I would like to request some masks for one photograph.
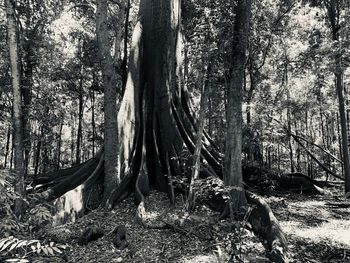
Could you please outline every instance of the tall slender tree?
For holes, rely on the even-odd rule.
[[[14,210],[17,215],[23,214],[23,201],[19,198],[24,198],[25,194],[24,177],[25,173],[24,156],[23,134],[22,111],[22,99],[20,81],[20,72],[18,52],[18,47],[17,24],[15,16],[15,5],[14,1],[10,0],[6,0],[7,28],[8,26],[8,45],[10,57],[11,73],[11,78],[13,94],[13,116],[14,160],[14,164],[16,176],[15,190],[19,197],[15,202]]]
[[[244,79],[244,74],[246,59],[251,9],[251,0],[239,0],[235,9],[235,20],[233,40],[232,55],[231,79],[227,87],[227,118],[226,139],[224,165],[224,179],[225,185],[234,187],[230,194],[233,205],[232,207],[234,211],[238,212],[241,206],[245,206],[247,202],[243,188],[242,169],[242,91]]]
[[[347,116],[346,118],[345,101],[344,97],[343,76],[342,55],[341,46],[340,31],[342,27],[341,22],[341,14],[342,0],[326,0],[325,2],[328,13],[328,18],[331,29],[332,39],[334,43],[336,52],[334,54],[334,61],[335,67],[334,71],[336,88],[338,97],[339,107],[339,111],[341,131],[342,153],[345,177],[345,193],[350,193],[350,161],[348,145]]]
[[[100,62],[102,70],[102,74],[104,94],[104,154],[105,152],[104,169],[105,176],[104,183],[104,202],[107,206],[108,200],[114,188],[119,182],[117,175],[117,147],[118,143],[117,118],[116,100],[117,96],[116,87],[116,80],[114,63],[110,53],[111,51],[111,46],[109,38],[109,33],[107,23],[107,0],[97,0],[96,21],[96,30],[99,54]]]

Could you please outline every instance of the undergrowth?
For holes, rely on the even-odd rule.
[[[13,187],[15,179],[14,174],[9,170],[0,170],[0,262],[30,262],[29,259],[34,255],[38,255],[47,257],[54,256],[61,253],[67,246],[62,244],[58,244],[53,242],[42,241],[35,238],[38,230],[45,226],[49,225],[52,220],[52,206],[47,203],[42,203],[36,206],[36,200],[29,198],[25,201],[29,207],[22,217],[18,217],[13,213],[12,206],[15,200],[20,197],[15,192]]]

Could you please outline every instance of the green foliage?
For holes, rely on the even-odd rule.
[[[47,224],[50,223],[51,219],[52,219],[52,215],[50,211],[50,207],[49,204],[41,204],[36,206],[29,211],[29,220],[31,227],[42,227],[42,226]]]
[[[58,244],[51,242],[47,244],[42,244],[39,240],[29,239],[20,239],[13,236],[9,236],[0,240],[0,253],[7,256],[17,254],[22,252],[24,256],[34,254],[49,256],[54,256],[58,254],[62,254],[62,250],[64,250],[68,247],[66,245]],[[14,261],[6,261],[9,262],[16,262]]]
[[[4,262],[30,262],[26,259],[32,255],[50,256],[54,256],[63,252],[67,247],[61,244],[57,244],[53,242],[48,243],[44,243],[36,239],[30,239],[15,237],[12,233],[18,233],[26,230],[30,232],[34,229],[38,229],[44,225],[50,223],[52,217],[50,212],[52,208],[49,204],[45,203],[38,205],[31,209],[29,211],[26,222],[20,222],[16,216],[12,213],[11,205],[17,197],[13,190],[14,176],[9,170],[0,170],[0,234],[3,238],[0,241],[0,256],[8,258]]]
[[[14,191],[12,186],[14,181],[14,175],[8,170],[0,170],[0,231],[1,235],[6,235],[11,233],[15,231],[18,231],[23,228],[23,224],[19,223],[16,218],[12,211],[11,204],[13,204],[15,199],[18,197]]]
[[[224,185],[221,179],[214,177],[208,177],[210,178],[196,180],[194,187],[194,190],[199,198],[204,200],[209,199],[213,196],[222,196],[224,200],[228,201],[229,197],[229,194],[228,194],[231,189],[231,187],[224,186]]]

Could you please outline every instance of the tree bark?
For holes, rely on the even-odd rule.
[[[199,132],[198,123],[193,117],[193,111],[189,102],[188,92],[183,84],[181,50],[182,46],[181,25],[181,0],[141,0],[139,18],[134,30],[130,50],[127,81],[124,95],[118,114],[119,154],[118,158],[120,183],[116,187],[107,203],[113,205],[124,199],[129,193],[133,192],[138,205],[136,215],[137,219],[146,226],[151,227],[145,218],[147,214],[145,198],[149,194],[150,184],[157,190],[168,193],[170,201],[174,202],[174,189],[172,177],[177,176],[182,179],[189,177],[189,173],[182,173],[182,169],[186,164],[186,158],[182,158],[183,154],[191,158],[195,153],[196,136]],[[231,125],[236,125],[235,119],[242,121],[241,104],[237,105],[233,102],[241,102],[242,74],[244,67],[250,8],[251,1],[240,1],[237,13],[241,19],[237,18],[234,51],[232,59],[232,78],[230,82],[231,97],[230,101],[234,116],[232,116]],[[64,177],[53,183],[53,187],[41,194],[47,199],[55,198],[82,183],[89,181],[100,173],[99,169],[106,147],[94,157],[74,170],[74,174]],[[203,131],[200,154],[201,166],[199,177],[205,178],[210,177],[215,178],[223,184],[218,178],[223,178],[222,164],[223,156],[217,149],[205,131]],[[232,172],[232,168],[225,180],[237,189],[242,201],[232,200],[241,205],[246,196],[242,186],[242,178]],[[262,223],[269,224],[267,231],[274,230],[275,223],[270,220],[273,215],[266,204],[262,209],[269,218]],[[238,144],[233,146],[235,150],[241,150],[241,125],[234,137]],[[234,169],[242,174],[242,170],[235,168],[236,163],[241,169],[241,155],[235,155]],[[101,6],[101,0],[98,4],[97,21],[101,22]],[[100,40],[100,45],[108,43]],[[241,186],[237,188],[236,179]],[[266,230],[264,224],[262,232]],[[271,244],[272,251],[275,244]],[[283,234],[279,229],[278,234]],[[241,110],[236,113],[235,109]]]
[[[60,169],[61,161],[61,153],[62,137],[63,123],[63,119],[62,122],[60,125],[58,137],[57,148],[57,157],[56,166],[56,170],[59,170]]]
[[[341,177],[336,174],[330,170],[315,157],[304,145],[305,144],[301,143],[298,137],[292,134],[291,135],[295,140],[306,152],[325,172],[330,174],[339,179],[343,180],[345,179]]]
[[[122,91],[121,93],[123,97],[125,89],[128,73],[128,67],[127,69],[128,62],[127,64],[128,58],[128,47],[129,27],[129,21],[130,11],[131,7],[130,0],[127,0],[127,4],[125,10],[125,15],[124,34],[124,38],[123,55],[123,59],[121,64],[122,80]]]
[[[244,0],[239,0],[235,10],[236,16],[235,21],[233,41],[231,77],[227,92],[227,118],[226,139],[224,165],[224,182],[226,186],[233,186],[237,188],[231,191],[231,202],[234,202],[232,208],[235,212],[239,211],[240,207],[245,206],[247,202],[244,193],[242,180],[242,165],[241,161],[242,155],[242,92],[246,57],[246,53],[248,42],[248,38],[251,10],[251,0],[243,1]]]
[[[94,88],[97,83],[95,74],[92,75],[94,75],[93,80],[93,86],[90,91],[91,105],[91,116],[92,134],[92,154],[94,157],[95,153],[96,133],[96,129],[95,114],[95,92]]]
[[[83,87],[83,75],[82,54],[82,50],[81,43],[79,43],[79,48],[78,46],[79,52],[79,56],[81,61],[80,70],[79,82],[78,93],[78,120],[77,137],[76,158],[76,164],[80,164],[81,162],[81,154],[82,134],[82,126],[84,110],[84,106]]]
[[[292,173],[296,172],[295,171],[294,158],[294,153],[292,139],[290,135],[288,138],[289,155],[290,159],[290,168]],[[291,120],[290,105],[288,105],[287,112],[287,120],[288,130],[291,130]],[[290,102],[290,98],[289,89],[287,92],[287,97],[288,103]]]
[[[105,205],[109,206],[108,200],[116,185],[120,183],[120,179],[117,173],[117,159],[118,141],[117,118],[116,101],[117,97],[116,86],[115,88],[116,78],[113,60],[110,53],[111,47],[109,40],[109,34],[107,24],[107,0],[97,0],[96,21],[96,32],[99,52],[99,56],[102,72],[104,95],[104,125],[105,129],[104,140],[104,152],[105,156],[104,167],[105,176],[104,183],[104,197],[103,197]]]
[[[34,178],[36,178],[38,174],[39,170],[39,164],[41,148],[43,132],[43,128],[41,126],[40,131],[40,135],[39,133],[36,149],[35,159],[34,170]]]
[[[350,191],[350,162],[348,146],[347,121],[345,109],[345,104],[343,90],[343,83],[342,81],[343,77],[342,58],[341,51],[337,50],[334,58],[335,68],[335,76],[337,93],[338,97],[340,122],[341,130],[341,135],[342,151],[344,167],[345,179],[345,192],[347,195]],[[328,13],[329,22],[331,27],[332,38],[335,46],[339,40],[339,36],[341,27],[340,22],[341,4],[339,0],[334,1],[327,1],[326,5]],[[337,46],[336,49],[340,49]]]
[[[198,129],[196,138],[196,142],[195,151],[193,157],[194,164],[192,169],[191,180],[189,188],[189,192],[187,202],[187,210],[190,211],[194,209],[195,203],[195,193],[194,188],[195,182],[199,177],[201,152],[202,144],[204,129],[205,114],[207,109],[208,99],[209,90],[208,90],[210,83],[211,65],[207,65],[204,73],[202,89],[200,101],[199,117],[198,122]]]
[[[7,133],[6,145],[5,152],[4,168],[7,168],[8,159],[10,151],[10,147],[11,133],[11,126],[9,126]]]
[[[15,17],[15,8],[13,0],[6,0],[7,28],[8,26],[8,44],[10,56],[11,73],[11,77],[13,93],[13,128],[14,132],[13,136],[14,140],[14,162],[16,177],[15,190],[19,197],[15,203],[14,210],[17,215],[21,215],[24,211],[23,212],[24,205],[20,198],[25,198],[25,192],[24,177],[25,173],[24,156],[23,134],[22,111],[22,104],[20,80],[20,73],[18,52],[17,33],[17,25]]]
[[[338,96],[341,130],[342,148],[345,178],[345,191],[346,193],[350,192],[350,162],[348,146],[347,123],[347,121],[345,113],[345,109],[343,92],[342,83],[342,76],[340,62],[341,57],[336,56],[336,61],[336,83]]]

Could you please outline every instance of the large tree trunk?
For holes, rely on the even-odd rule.
[[[226,141],[225,149],[224,170],[224,181],[226,186],[234,186],[235,188],[230,192],[233,211],[238,212],[241,207],[246,205],[247,202],[243,188],[242,169],[242,164],[241,160],[242,156],[242,93],[246,56],[251,10],[251,1],[239,0],[235,10],[236,17],[235,21],[233,41],[232,68],[231,73],[231,77],[227,93],[227,108],[226,112],[227,118]]]
[[[11,73],[11,77],[13,93],[13,108],[14,150],[14,162],[16,177],[15,190],[20,198],[25,198],[24,175],[25,171],[24,158],[23,133],[22,112],[22,103],[20,81],[20,73],[18,53],[17,32],[17,27],[15,17],[15,9],[14,2],[10,0],[6,0],[7,28],[8,26],[8,44],[10,56]],[[18,198],[15,203],[14,211],[18,215],[23,214],[23,202]]]
[[[105,154],[104,169],[105,174],[104,185],[104,204],[109,205],[107,202],[116,185],[120,183],[120,179],[117,175],[117,150],[118,140],[117,123],[116,96],[117,94],[115,85],[116,83],[116,78],[113,60],[110,53],[109,34],[107,24],[107,0],[97,0],[96,21],[96,30],[100,62],[102,71],[102,75],[104,92],[104,125],[105,129],[104,138],[104,150]]]
[[[185,170],[185,176],[182,172],[182,167],[187,163],[181,156],[188,153],[193,156],[195,152],[196,134],[201,132],[198,128],[198,123],[193,117],[193,111],[189,102],[188,95],[182,80],[182,59],[181,55],[182,39],[180,30],[181,6],[181,0],[141,0],[139,20],[134,29],[130,50],[127,81],[124,96],[118,113],[119,153],[118,160],[120,181],[107,203],[108,206],[116,204],[131,192],[135,192],[135,198],[138,205],[137,217],[143,223],[148,226],[144,218],[146,212],[145,199],[149,192],[149,184],[158,190],[168,193],[171,202],[174,203],[174,194],[173,177],[178,176],[190,177],[190,169]],[[241,1],[238,12],[242,20],[237,26],[237,38],[241,37],[245,40],[237,39],[233,60],[232,79],[230,86],[232,101],[230,100],[232,111],[238,110],[231,118],[231,125],[238,125],[233,136],[236,144],[229,148],[230,158],[234,157],[234,166],[230,166],[225,181],[229,185],[239,186],[238,197],[232,201],[241,204],[246,203],[242,186],[241,157],[239,153],[241,148],[241,106],[240,101],[241,95],[233,92],[241,92],[242,84],[242,71],[244,67],[246,46],[247,42],[246,35],[248,24],[250,1]],[[46,184],[52,183],[50,189],[41,195],[47,199],[56,198],[74,187],[87,181],[93,182],[100,173],[100,165],[103,160],[108,161],[106,143],[105,148],[93,158],[76,168],[51,174],[50,178],[57,178],[47,180]],[[206,132],[203,131],[200,154],[201,160],[199,174],[199,178],[223,178],[222,163],[223,156],[218,150]],[[97,17],[98,25],[103,26],[101,18],[105,12],[105,1],[98,1]],[[272,219],[272,213],[265,206],[257,205]],[[272,220],[267,220],[262,223],[270,224]],[[105,57],[105,62],[107,66],[111,65]],[[100,38],[101,44],[107,45]],[[188,185],[181,187],[187,190]],[[238,106],[233,104],[238,101]],[[269,242],[276,239],[271,238]],[[104,81],[108,80],[107,75]],[[281,231],[277,232],[282,235]]]

